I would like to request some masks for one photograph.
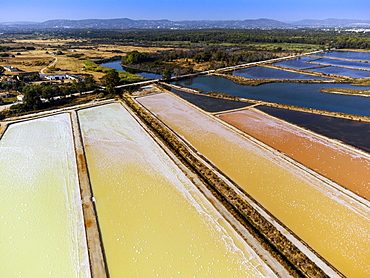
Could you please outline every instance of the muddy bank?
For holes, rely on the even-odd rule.
[[[7,129],[8,125],[7,123],[0,123],[0,141],[2,137]]]
[[[331,88],[325,88],[327,89],[323,89],[319,90],[319,92],[335,94],[336,94],[348,95],[353,96],[370,97],[370,92],[369,90],[353,89],[349,89]]]
[[[321,83],[351,83],[351,79],[347,78],[343,78],[343,76],[320,74],[313,75],[313,72],[308,72],[301,70],[295,70],[289,69],[289,71],[302,74],[311,75],[313,79],[255,79],[251,79],[235,75],[219,73],[215,73],[211,74],[214,75],[229,79],[230,80],[237,84],[244,85],[256,86],[269,83],[306,83],[310,84]],[[288,71],[286,70],[288,69],[274,66],[268,66],[271,68]],[[315,76],[320,77],[328,78],[328,80],[322,80],[315,79]]]

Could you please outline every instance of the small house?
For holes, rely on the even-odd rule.
[[[19,102],[23,102],[24,96],[25,95],[17,95],[17,101]]]
[[[65,74],[58,74],[60,75],[45,76],[45,80],[46,79],[51,81],[52,80],[62,80],[67,79],[67,75]]]
[[[10,72],[18,72],[19,70],[20,69],[10,66],[4,66],[4,69]]]

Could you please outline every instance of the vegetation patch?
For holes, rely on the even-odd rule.
[[[118,71],[117,71],[120,78],[121,82],[126,83],[132,83],[142,81],[144,78],[140,76],[128,72]],[[85,70],[99,72],[105,73],[106,74],[111,71],[111,70],[112,69],[101,66],[90,60],[84,60]]]

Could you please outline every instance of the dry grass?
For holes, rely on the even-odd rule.
[[[34,50],[30,51],[19,52],[22,55],[16,55],[18,52],[13,52],[9,54],[16,56],[14,57],[8,57],[0,58],[0,65],[2,66],[9,65],[17,68],[22,71],[29,72],[39,71],[47,65],[53,60],[53,56],[47,53],[43,50]],[[15,73],[11,73],[12,75]]]
[[[100,45],[96,45],[92,42],[86,40],[76,39],[19,39],[10,43],[1,44],[13,47],[33,46],[37,50],[23,51],[14,50],[16,51],[6,52],[16,57],[10,57],[0,58],[0,66],[4,66],[9,65],[17,68],[24,72],[39,72],[53,61],[55,56],[59,59],[54,67],[62,70],[58,71],[54,71],[53,73],[58,74],[65,73],[78,74],[85,73],[92,74],[97,81],[104,75],[104,73],[84,70],[84,60],[93,60],[108,59],[115,56],[122,56],[126,55],[125,53],[136,50],[140,52],[156,52],[167,48],[153,47],[142,47],[134,46],[112,45],[108,44]],[[63,49],[63,55],[54,56],[47,53],[49,52],[55,52],[59,49]],[[6,72],[4,73],[8,75],[13,75],[16,73]],[[81,56],[78,58],[70,56],[76,54]],[[121,53],[111,52],[113,51],[118,51]],[[19,52],[22,55],[15,55]]]

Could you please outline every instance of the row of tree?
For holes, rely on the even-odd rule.
[[[96,87],[94,79],[88,74],[83,81],[70,83],[66,83],[59,85],[54,84],[45,82],[38,85],[28,85],[24,83],[18,84],[19,88],[18,89],[24,96],[23,103],[17,104],[12,106],[11,109],[21,112],[41,109],[45,106],[43,100],[47,101],[49,105],[59,99],[65,98],[74,94],[81,94],[87,91],[94,90]]]
[[[161,74],[165,73],[167,78],[169,72],[176,75],[180,75],[194,72],[194,64],[207,63],[209,64],[204,66],[209,69],[246,63],[276,58],[276,53],[267,51],[244,51],[240,48],[234,49],[230,49],[220,46],[214,46],[185,50],[174,50],[158,51],[154,53],[141,53],[137,51],[132,51],[122,58],[122,64],[127,67],[133,69]]]
[[[356,33],[347,31],[304,29],[300,30],[292,29],[256,30],[244,29],[224,29],[216,30],[212,29],[206,30],[77,30],[67,30],[59,31],[53,35],[61,37],[68,37],[75,36],[92,39],[96,43],[104,43],[108,40],[112,42],[146,45],[156,45],[171,42],[171,45],[176,45],[192,43],[209,44],[222,44],[245,45],[253,43],[293,43],[321,45],[326,47],[345,48],[355,48],[362,49],[369,48],[370,44],[370,33]]]

